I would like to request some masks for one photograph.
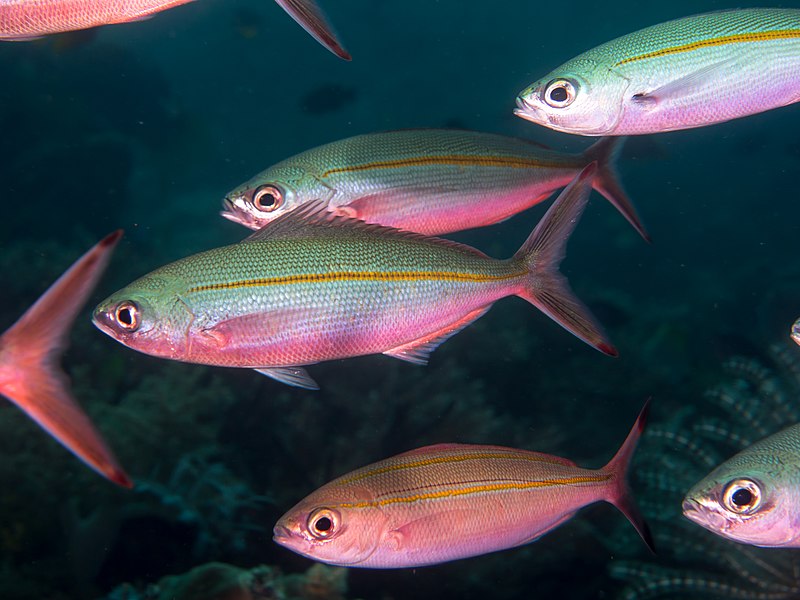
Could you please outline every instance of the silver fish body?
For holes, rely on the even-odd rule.
[[[800,100],[800,9],[754,8],[701,14],[659,24],[624,36],[590,50],[565,63],[525,89],[518,96],[515,114],[538,124],[560,131],[582,135],[623,135],[655,133],[710,125],[791,104]]]
[[[569,154],[546,149],[527,140],[483,132],[441,129],[419,129],[370,133],[332,142],[303,152],[273,165],[230,192],[225,198],[222,216],[255,230],[310,201],[323,200],[331,212],[369,222],[429,235],[439,235],[493,224],[504,220],[542,201],[567,184],[589,163],[596,161],[599,165],[591,186],[607,198],[646,239],[648,235],[618,179],[615,163],[623,140],[612,138],[601,140],[580,154]]]
[[[720,536],[743,543],[766,547],[789,547],[800,548],[800,424],[796,424],[750,446],[719,466],[690,490],[683,501],[683,512],[686,517]]]

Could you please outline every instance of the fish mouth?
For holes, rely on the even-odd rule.
[[[517,96],[516,101],[517,108],[513,109],[513,114],[526,120],[539,124],[550,122],[547,115],[542,109],[530,103],[522,96]]]
[[[222,202],[223,210],[219,212],[221,216],[229,220],[249,227],[248,220],[237,208],[236,201],[231,199],[230,197],[225,197]]]
[[[729,529],[729,525],[727,519],[722,515],[706,506],[700,502],[690,498],[685,498],[682,504],[682,511],[684,516],[693,522],[705,528],[716,532],[723,533]]]
[[[273,541],[283,546],[287,546],[292,537],[291,533],[289,529],[281,525],[276,525],[273,530]]]
[[[243,201],[241,196],[237,196],[233,198],[230,196],[225,196],[222,200],[222,210],[218,213],[228,220],[251,229],[257,229],[255,221],[250,213],[242,208],[239,203]]]
[[[92,323],[100,330],[108,335],[115,338],[112,318],[109,311],[100,306],[95,309],[92,315]]]

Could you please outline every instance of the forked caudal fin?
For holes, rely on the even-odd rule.
[[[338,40],[332,28],[315,0],[276,0],[277,4],[281,6],[289,15],[320,43],[330,51],[339,57],[347,61],[351,60],[351,56],[343,47]]]
[[[118,231],[104,238],[77,261],[31,306],[19,320],[0,337],[0,393],[16,404],[63,445],[93,469],[118,485],[131,488],[131,481],[87,416],[71,396],[66,376],[60,371],[57,363],[59,355],[64,348],[72,323],[101,276],[122,233]]]
[[[565,277],[557,270],[565,254],[566,244],[587,204],[592,187],[592,182],[597,170],[597,163],[593,162],[582,170],[570,184],[563,190],[514,257],[527,265],[529,272],[527,286],[517,294],[530,302],[566,329],[593,347],[610,356],[618,356],[616,350],[589,311],[573,294]]]
[[[645,427],[649,412],[650,400],[648,399],[639,414],[630,432],[616,454],[602,470],[613,475],[612,480],[614,484],[606,500],[618,508],[628,519],[635,528],[651,552],[655,553],[654,541],[650,530],[635,502],[627,482],[627,474],[638,442]]]
[[[634,227],[644,240],[649,242],[651,239],[644,226],[633,204],[627,195],[620,182],[616,167],[617,160],[626,138],[622,137],[605,137],[592,145],[582,153],[587,162],[597,161],[598,167],[592,186],[605,197]]]

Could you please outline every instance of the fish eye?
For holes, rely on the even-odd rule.
[[[308,519],[307,525],[309,533],[316,539],[328,539],[337,533],[339,528],[340,518],[337,512],[327,508],[319,508],[312,512]]]
[[[726,509],[739,514],[748,514],[754,512],[761,504],[762,495],[760,487],[758,483],[749,479],[737,479],[728,483],[723,494],[723,503]]]
[[[116,324],[123,330],[130,332],[134,332],[141,326],[141,315],[139,307],[135,302],[130,301],[126,301],[119,304],[115,310],[114,316]]]
[[[278,187],[271,185],[262,185],[256,189],[253,195],[253,203],[256,209],[265,212],[272,212],[278,209],[283,203],[283,193]]]
[[[565,79],[555,79],[548,83],[545,88],[544,97],[544,101],[550,106],[554,108],[563,108],[572,104],[576,97],[577,89],[577,85],[572,81]]]

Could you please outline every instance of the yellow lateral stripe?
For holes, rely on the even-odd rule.
[[[322,173],[321,177],[324,178],[334,174],[362,171],[385,168],[399,168],[419,166],[438,165],[495,167],[524,168],[551,167],[569,166],[558,163],[536,159],[527,159],[514,157],[496,156],[443,155],[441,156],[429,156],[411,157],[402,159],[375,161],[369,163],[332,168]]]
[[[550,464],[564,464],[563,461],[516,453],[501,453],[486,453],[464,454],[436,457],[405,463],[394,464],[381,467],[337,481],[337,485],[344,485],[371,477],[387,473],[440,464],[457,463],[473,460],[496,459],[523,460],[533,462],[540,462]]]
[[[585,483],[598,483],[608,481],[614,475],[609,472],[597,475],[588,475],[528,482],[498,483],[486,484],[463,488],[416,494],[400,497],[387,498],[370,502],[343,503],[336,505],[343,508],[362,508],[379,507],[394,504],[403,504],[416,502],[424,500],[433,500],[471,495],[483,493],[523,490],[564,485],[573,485]]]
[[[484,283],[514,279],[528,274],[520,272],[503,275],[494,275],[448,271],[340,271],[338,272],[303,274],[284,276],[258,278],[238,281],[215,283],[201,285],[188,289],[189,293],[226,290],[244,288],[307,283],[323,283],[343,281],[368,281],[385,282],[408,281],[425,281],[432,280],[443,281]]]
[[[615,67],[641,60],[686,52],[709,47],[748,42],[758,42],[800,38],[800,29],[785,29],[737,34],[716,37],[662,49],[621,60],[614,65]]]

